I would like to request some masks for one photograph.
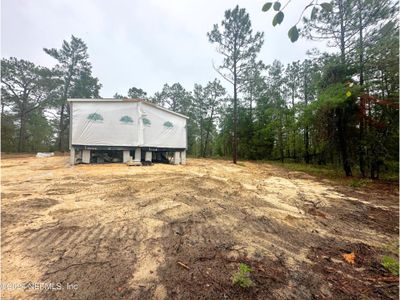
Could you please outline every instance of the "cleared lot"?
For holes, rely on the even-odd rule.
[[[377,185],[373,188],[356,189],[341,186],[298,172],[292,172],[267,164],[248,162],[236,165],[226,161],[198,159],[189,159],[187,166],[159,165],[148,167],[128,167],[122,164],[69,166],[67,157],[56,157],[40,159],[28,157],[2,159],[2,283],[41,282],[61,283],[62,290],[3,290],[2,295],[7,299],[19,298],[84,299],[217,299],[288,298],[307,299],[315,297],[348,298],[398,298],[398,278],[391,275],[380,264],[381,255],[398,240],[398,187],[385,184]],[[256,285],[246,290],[232,285],[232,276],[238,268],[240,261],[252,267],[251,278]],[[345,260],[343,254],[355,252],[354,264]],[[67,288],[67,284],[77,284],[77,289]]]

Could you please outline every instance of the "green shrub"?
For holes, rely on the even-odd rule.
[[[238,285],[243,288],[248,288],[254,285],[253,281],[250,278],[250,272],[252,271],[250,267],[250,266],[247,265],[243,263],[240,263],[238,272],[235,273],[232,279],[234,285]]]
[[[360,179],[353,179],[349,184],[349,186],[355,188],[359,188],[365,186],[366,186],[369,181],[368,180]]]
[[[390,256],[389,256],[386,255],[382,257],[381,265],[390,272],[394,275],[398,276],[399,274],[399,264],[398,260]]]

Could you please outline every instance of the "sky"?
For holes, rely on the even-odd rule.
[[[287,36],[288,29],[297,22],[301,11],[306,4],[306,0],[292,1],[285,11],[284,23],[273,28],[272,24],[273,12],[264,13],[260,10],[265,1],[193,0],[151,0],[147,1],[127,0],[1,0],[1,56],[7,58],[11,56],[32,61],[36,64],[49,67],[55,66],[56,61],[44,52],[43,48],[60,48],[63,40],[70,40],[71,35],[82,38],[88,47],[89,59],[93,67],[93,75],[98,78],[103,86],[99,94],[104,98],[111,97],[117,92],[126,95],[129,88],[133,86],[144,89],[150,96],[161,89],[165,83],[172,84],[179,81],[187,90],[192,90],[195,83],[205,84],[217,77],[222,80],[213,68],[213,60],[217,65],[221,58],[213,44],[209,43],[207,34],[215,24],[223,20],[225,10],[234,8],[237,4],[249,12],[254,31],[264,31],[265,41],[258,58],[268,65],[276,59],[286,63],[306,58],[306,51],[313,48],[326,50],[324,44],[300,38],[298,42],[292,44]],[[225,86],[230,89],[229,83],[224,82]]]

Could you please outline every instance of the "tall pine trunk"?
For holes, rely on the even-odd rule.
[[[203,156],[204,158],[203,152],[204,154],[203,149],[203,118],[201,115],[200,120],[200,147],[199,156]],[[201,113],[202,115],[202,112]]]
[[[296,159],[296,126],[293,126],[293,159]],[[292,107],[293,121],[295,125],[295,92],[293,88],[292,93]]]
[[[65,103],[63,103],[61,107],[60,116],[59,128],[58,145],[58,150],[61,151],[63,150],[63,140],[62,142],[64,135],[64,127],[65,107]]]
[[[279,147],[280,155],[280,159],[283,164],[284,160],[284,153],[283,136],[283,126],[282,113],[280,116],[280,121],[278,133],[278,136],[280,148]]]
[[[309,146],[309,129],[308,125],[305,125],[304,137],[305,149],[305,160],[306,164],[308,164],[310,163]],[[304,78],[304,96],[305,104],[306,108],[308,104],[308,97],[307,88],[308,90],[306,75],[305,73]]]
[[[337,122],[338,133],[339,145],[341,153],[343,166],[346,176],[352,176],[351,166],[349,160],[347,149],[346,125],[346,120],[345,122],[344,115],[345,113],[343,108],[337,108],[336,110]]]
[[[340,53],[341,63],[344,67],[346,62],[345,59],[345,36],[344,17],[344,13],[345,15],[343,4],[343,0],[339,0],[338,3],[339,8],[340,24]]]
[[[207,150],[208,146],[209,136],[212,126],[213,119],[214,113],[214,106],[211,111],[210,120],[208,124],[208,126],[206,134],[205,143],[204,148],[203,157],[206,157]]]
[[[59,130],[58,143],[58,148],[59,152],[64,150],[63,140],[66,127],[64,123],[65,123],[65,117],[66,111],[65,113],[66,107],[66,102],[68,97],[72,79],[72,72],[71,69],[67,76],[65,79],[65,85],[62,97],[62,102],[60,114]]]
[[[337,108],[337,120],[338,124],[337,124],[339,139],[339,145],[342,158],[343,168],[345,172],[346,176],[352,176],[351,166],[349,160],[348,155],[347,144],[346,127],[347,125],[344,120],[344,116],[346,113],[346,108]],[[339,6],[340,26],[340,48],[341,52],[340,56],[342,67],[346,68],[345,43],[345,34],[344,17],[345,13],[343,4],[343,0],[338,1]]]
[[[359,71],[360,79],[359,83],[362,88],[364,84],[364,53],[363,36],[363,32],[362,5],[361,0],[358,0],[359,16]],[[358,148],[359,156],[359,165],[361,176],[365,178],[365,150],[364,127],[364,111],[362,111],[360,115],[359,132],[359,150]],[[360,108],[363,109],[366,107],[361,105],[361,98],[360,100]]]
[[[25,146],[26,120],[25,112],[23,110],[20,115],[20,126],[18,138],[18,152],[22,152],[25,150]]]
[[[232,151],[233,159],[233,163],[236,164],[237,162],[237,144],[238,146],[237,139],[237,73],[236,58],[235,56],[234,63],[234,72],[233,76],[234,76],[233,80],[234,92],[233,102],[234,106],[233,117],[233,147]]]

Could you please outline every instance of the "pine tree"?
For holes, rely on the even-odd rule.
[[[69,113],[67,99],[72,97],[79,98],[79,97],[86,98],[99,97],[99,91],[101,87],[97,78],[92,77],[92,67],[89,61],[88,62],[89,57],[86,44],[80,39],[72,35],[70,43],[64,40],[61,49],[50,49],[44,48],[44,51],[58,62],[53,72],[59,76],[61,83],[59,90],[59,95],[57,100],[54,104],[59,110],[59,119],[57,145],[60,151],[65,149],[67,137],[68,139]]]
[[[257,54],[260,50],[263,43],[263,33],[257,32],[253,34],[251,23],[249,16],[245,9],[240,9],[238,5],[232,10],[225,11],[225,18],[221,23],[221,27],[215,24],[213,30],[208,33],[209,41],[217,44],[217,51],[223,55],[224,59],[222,65],[216,68],[216,69],[221,76],[233,85],[233,141],[232,148],[233,162],[237,163],[238,129],[238,91],[241,84],[243,84],[243,77],[246,71],[250,66],[250,62],[254,61]]]
[[[54,94],[57,82],[53,77],[53,75],[47,68],[39,67],[31,62],[24,60],[19,60],[13,57],[9,59],[2,59],[1,64],[2,118],[4,115],[4,106],[6,106],[14,113],[18,123],[18,134],[17,151],[20,152],[26,151],[26,144],[29,119],[39,110],[44,108],[49,105],[50,100]]]

